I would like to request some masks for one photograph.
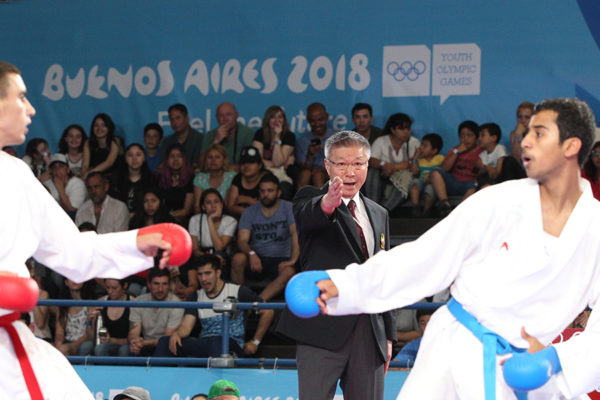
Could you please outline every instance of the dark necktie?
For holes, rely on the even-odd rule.
[[[362,251],[365,258],[368,258],[369,256],[368,250],[364,234],[362,228],[358,222],[358,219],[355,212],[356,208],[356,204],[354,200],[350,200],[349,204],[348,202],[348,207],[354,219],[359,234],[361,245]]]

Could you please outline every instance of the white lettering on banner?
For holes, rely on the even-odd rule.
[[[80,96],[83,92],[85,81],[85,74],[83,68],[80,68],[76,76],[72,79],[68,76],[66,76],[66,86],[67,92],[72,98],[76,98]]]
[[[205,109],[204,118],[196,116],[190,115],[190,124],[192,128],[202,133],[210,131],[213,125],[212,116],[212,109]],[[310,129],[306,121],[306,116],[304,110],[300,109],[295,115],[288,114],[290,130],[298,134],[302,134]],[[341,114],[330,115],[329,118],[333,130],[338,131],[343,130],[348,128],[348,120],[347,115]],[[237,121],[253,129],[259,129],[262,125],[262,116],[251,116],[247,118],[243,117],[238,117]],[[166,128],[165,133],[167,136],[170,126],[168,111],[158,111],[157,116],[157,123]]]
[[[142,96],[165,96],[171,94],[175,86],[175,81],[171,68],[171,60],[163,60],[158,63],[156,69],[149,66],[142,66],[136,70],[130,64],[126,70],[122,71],[109,66],[106,75],[101,74],[100,65],[95,65],[87,72],[80,67],[75,78],[71,79],[60,64],[53,64],[46,71],[42,95],[53,101],[61,100],[65,95],[65,88],[69,98],[79,98],[85,92],[86,96],[98,99],[105,99],[115,90],[122,97],[129,98],[133,91]],[[258,69],[259,61],[255,58],[243,65],[238,59],[227,59],[224,64],[217,62],[210,67],[201,59],[194,61],[186,72],[183,84],[184,94],[194,88],[204,95],[232,92],[240,94],[248,90],[259,90],[263,94],[270,94],[278,88],[279,79],[273,67],[278,58],[271,57],[263,61]],[[290,64],[292,68],[287,77],[287,88],[294,93],[303,93],[310,87],[319,92],[333,88],[343,92],[347,87],[356,91],[363,91],[370,85],[371,79],[367,66],[369,61],[365,54],[360,53],[352,56],[347,66],[346,55],[341,55],[335,64],[328,56],[318,56],[310,64],[306,57],[299,55],[293,58]]]
[[[170,94],[174,87],[174,78],[170,68],[170,60],[165,60],[158,63],[157,67],[158,75],[151,67],[145,66],[138,69],[134,76],[131,64],[125,73],[121,73],[116,69],[110,66],[107,76],[107,88],[108,92],[114,87],[121,96],[126,98],[130,96],[133,86],[136,92],[146,96],[152,94],[156,89],[157,84],[159,84],[158,90],[154,95],[163,96]],[[48,69],[46,73],[42,95],[52,100],[57,101],[63,98],[66,85],[67,93],[72,99],[80,97],[85,86],[85,72],[83,68],[79,69],[77,75],[72,79],[67,75],[63,85],[64,69],[60,64],[53,64]],[[100,99],[108,98],[108,93],[101,88],[106,80],[104,76],[98,75],[99,66],[95,65],[88,71],[86,96]]]
[[[432,91],[432,95],[441,95],[440,104],[444,103],[449,96],[454,95],[478,95],[480,91],[481,59],[481,49],[474,43],[465,43],[461,44],[455,44],[433,45]]]
[[[322,91],[330,87],[333,76],[333,65],[327,56],[318,56],[311,64],[309,68],[309,83],[316,91]],[[368,59],[366,55],[360,53],[354,55],[350,61],[350,69],[347,79],[349,87],[354,90],[359,91],[366,89],[370,83],[370,74],[366,68],[368,64]],[[308,60],[303,56],[296,56],[292,61],[293,68],[288,78],[288,88],[295,93],[302,93],[308,88],[308,84],[302,81],[308,66]],[[335,86],[336,90],[344,90],[346,78],[345,57],[343,54],[339,59],[336,67]],[[322,69],[323,73],[319,74]]]
[[[256,81],[261,75],[264,82],[261,93],[267,94],[272,92],[277,88],[278,80],[273,69],[276,58],[270,58],[261,63],[260,75],[256,67],[258,60],[254,59],[248,62],[243,68],[240,62],[234,58],[226,61],[221,74],[220,64],[216,63],[211,70],[210,77],[210,87],[208,69],[204,60],[196,60],[189,69],[186,75],[184,86],[184,92],[187,92],[190,87],[195,87],[204,95],[208,95],[211,87],[214,93],[224,93],[228,91],[233,91],[237,93],[243,93],[246,87],[250,89],[257,90],[261,90],[261,85]]]

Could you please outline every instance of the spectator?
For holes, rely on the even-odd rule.
[[[88,321],[88,307],[76,306],[59,307],[55,328],[55,339],[54,344],[57,349],[65,355],[87,355],[90,347],[81,347],[82,352],[78,352],[82,343],[91,338],[91,330]],[[92,298],[90,294],[92,280],[84,283],[76,283],[67,278],[65,282],[68,292],[63,294],[60,298],[75,300],[79,300]]]
[[[238,171],[243,148],[252,144],[252,140],[254,136],[254,132],[248,127],[238,122],[238,112],[236,108],[232,103],[224,102],[217,107],[216,114],[216,118],[219,125],[216,129],[209,131],[204,137],[203,148],[207,148],[213,144],[220,144],[224,146],[227,152],[233,170]]]
[[[240,160],[240,172],[234,178],[226,196],[225,201],[228,212],[234,217],[239,218],[245,209],[251,205],[257,203],[259,198],[258,189],[258,183],[265,172],[260,154],[255,147],[249,146],[242,149]]]
[[[141,144],[137,143],[132,143],[125,149],[125,163],[120,166],[118,172],[111,176],[111,195],[115,198],[125,203],[131,215],[135,212],[135,204],[139,201],[138,198],[143,194],[145,189],[156,186],[157,180],[148,167],[145,159],[144,150]]]
[[[163,136],[163,129],[158,123],[149,123],[144,128],[143,140],[145,145],[144,153],[147,165],[151,172],[156,173],[159,167],[161,158],[159,149]]]
[[[503,162],[507,154],[506,148],[499,143],[501,136],[501,129],[496,123],[486,123],[479,126],[478,131],[478,138],[479,146],[483,149],[479,155],[479,159],[477,165],[480,175],[477,180],[478,188],[482,188],[492,184],[497,183],[497,180],[503,167]]]
[[[371,145],[373,144],[375,140],[384,134],[384,131],[376,126],[372,125],[373,119],[373,114],[371,105],[366,103],[356,103],[352,109],[352,120],[355,125],[352,130],[360,134],[368,140]]]
[[[83,153],[84,145],[88,138],[83,127],[77,124],[73,124],[68,126],[63,132],[58,144],[59,149],[59,153],[66,155],[68,165],[72,173],[77,177],[81,177],[83,160]]]
[[[49,318],[50,314],[48,306],[36,305],[34,309],[29,312],[30,320],[33,328],[33,332],[35,336],[48,342],[52,342],[52,334],[50,329]],[[36,276],[34,267],[33,258],[31,258],[26,263],[31,277],[35,280],[39,287],[39,300],[45,300],[49,299],[49,293],[41,287],[40,283],[41,279]]]
[[[93,353],[97,356],[129,356],[129,347],[128,340],[130,307],[104,307],[89,310],[90,316],[90,321],[95,332],[97,332],[98,315],[102,315],[103,326],[107,331],[107,335],[99,337],[100,344],[93,346]],[[128,283],[126,280],[110,279],[104,279],[104,285],[108,294],[98,299],[100,300],[125,301],[136,299],[127,292]]]
[[[83,204],[87,197],[88,193],[84,181],[73,174],[68,164],[68,156],[61,153],[57,153],[51,156],[50,166],[50,179],[44,181],[44,184],[54,198],[69,215],[74,218],[78,208]]]
[[[231,216],[223,214],[224,203],[220,193],[216,189],[210,188],[203,191],[200,202],[202,209],[202,213],[194,215],[190,220],[189,225],[189,231],[192,239],[193,247],[193,255],[198,256],[206,253],[218,255],[228,265],[230,260],[229,256],[231,239],[235,235],[237,224],[237,220]]]
[[[211,387],[208,396],[208,400],[239,400],[240,396],[239,390],[236,384],[232,382],[225,379],[222,379],[215,382]]]
[[[77,211],[74,223],[78,226],[85,222],[89,222],[95,226],[98,233],[106,233],[123,231],[127,230],[129,219],[129,212],[125,203],[111,197],[108,193],[110,186],[107,178],[98,172],[91,172],[87,177],[85,181],[89,196],[89,200],[85,201]]]
[[[282,190],[282,199],[291,200],[293,193],[293,182],[291,177],[285,172],[287,167],[294,164],[294,157],[295,137],[294,133],[289,130],[289,126],[283,108],[277,105],[268,107],[263,118],[262,127],[255,133],[252,145],[257,148],[262,157],[265,168],[269,170],[279,179]]]
[[[410,184],[410,198],[413,206],[412,216],[417,217],[423,215],[428,217],[435,202],[435,193],[431,185],[430,174],[433,168],[438,167],[443,163],[444,156],[438,153],[443,146],[443,140],[440,135],[433,133],[424,135],[420,145],[415,154],[416,162],[410,163],[410,170],[414,177]],[[422,214],[420,207],[420,197],[424,191],[424,204]]]
[[[26,150],[26,154],[22,159],[31,169],[36,177],[42,182],[43,182],[50,178],[49,170],[50,156],[51,156],[47,141],[42,138],[33,138],[27,143]]]
[[[186,309],[184,317],[180,325],[175,331],[160,338],[154,355],[158,357],[176,356],[181,357],[217,357],[222,354],[222,340],[223,334],[222,316],[210,309]],[[197,260],[197,270],[201,285],[201,289],[191,295],[187,300],[194,302],[221,302],[231,299],[242,302],[263,302],[258,296],[245,286],[224,282],[221,276],[221,262],[219,258],[213,255],[204,255]],[[245,332],[244,321],[244,314],[240,312],[234,314],[231,318],[229,324],[229,330],[230,338],[229,345],[232,352],[238,355],[255,353],[270,325],[274,314],[273,310],[263,309],[259,311],[260,316],[257,329],[252,340],[244,343]],[[189,337],[198,318],[202,327],[198,338]]]
[[[324,105],[320,103],[312,103],[307,108],[307,121],[310,127],[311,131],[304,134],[297,140],[295,151],[295,158],[296,162],[301,168],[298,180],[298,188],[308,185],[313,185],[319,187],[323,186],[328,178],[324,163],[325,155],[323,150],[323,146],[326,140],[334,133],[332,129],[327,127],[329,116]]]
[[[82,171],[82,178],[85,179],[88,174],[95,172],[102,172],[106,175],[110,175],[117,160],[119,153],[119,146],[115,138],[115,125],[110,116],[104,113],[100,113],[95,116],[92,122],[89,139],[84,144]]]
[[[128,339],[130,346],[130,353],[134,355],[143,356],[148,356],[152,355],[161,336],[170,336],[180,324],[183,316],[183,308],[136,308],[132,307],[129,315],[130,325]],[[170,282],[170,272],[166,269],[153,268],[148,273],[148,288],[150,292],[139,296],[135,301],[180,301],[175,295],[169,292]]]
[[[458,132],[460,144],[450,149],[446,156],[440,168],[434,169],[431,173],[431,183],[440,202],[440,211],[442,216],[446,216],[451,210],[451,206],[448,200],[448,195],[453,196],[462,196],[462,201],[475,192],[476,181],[478,174],[477,164],[482,148],[477,145],[476,133],[478,128],[477,124],[472,121],[468,120],[462,122],[458,128]]]
[[[150,393],[146,390],[140,387],[132,387],[127,388],[121,393],[115,396],[112,400],[151,400]]]
[[[186,156],[189,165],[195,166],[202,151],[202,134],[191,127],[189,119],[188,110],[186,106],[178,103],[169,107],[168,111],[170,123],[173,130],[172,134],[163,139],[161,146],[161,153],[162,161],[167,161],[169,151],[173,145],[177,144],[181,146],[182,150],[182,154]]]
[[[192,396],[191,400],[206,400],[208,399],[207,394],[201,393],[200,394],[196,394]]]
[[[166,162],[164,167],[160,169],[159,180],[159,186],[163,193],[167,208],[177,223],[186,226],[192,210],[193,200],[193,186],[192,182],[193,176],[193,170],[185,155],[183,148],[180,144],[175,143],[168,148]]]
[[[417,313],[418,326],[420,331],[419,337],[411,341],[404,346],[397,355],[394,359],[394,361],[399,361],[404,365],[408,367],[414,365],[421,341],[428,323],[434,310],[418,310]]]
[[[229,157],[224,147],[219,144],[214,144],[209,146],[205,153],[204,164],[201,172],[195,175],[193,183],[194,185],[194,213],[201,213],[201,204],[200,200],[203,191],[209,188],[213,188],[218,190],[222,198],[225,198],[227,191],[231,185],[232,181],[237,173],[229,170]]]
[[[144,191],[136,205],[136,210],[129,223],[129,229],[136,229],[154,224],[165,222],[174,222],[174,219],[167,208],[164,200],[161,196],[161,191],[156,188],[147,188]]]
[[[596,142],[593,146],[592,151],[581,172],[582,177],[586,179],[590,182],[593,194],[596,199],[600,200],[600,142]]]
[[[380,180],[373,179],[367,192],[374,196],[374,200],[382,204],[390,213],[408,197],[408,191],[412,176],[409,166],[415,157],[415,153],[420,144],[419,140],[411,136],[412,119],[406,114],[397,112],[389,117],[384,130],[386,135],[379,137],[372,145],[372,155],[369,161],[370,168],[378,168],[380,173]]]
[[[297,232],[291,202],[280,200],[281,192],[278,179],[273,174],[266,174],[261,179],[259,185],[260,202],[248,207],[241,216],[237,243],[239,252],[235,254],[232,260],[231,278],[234,283],[244,284],[246,271],[250,277],[261,279],[266,277],[270,282],[258,296],[267,301],[282,291],[288,281],[296,272],[294,267],[299,256],[299,248]]]
[[[530,102],[526,101],[519,105],[516,111],[517,123],[510,135],[511,156],[520,162],[521,160],[521,142],[528,129],[529,123],[533,114],[534,104]]]

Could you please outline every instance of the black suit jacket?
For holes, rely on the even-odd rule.
[[[336,269],[344,268],[351,263],[362,263],[366,260],[361,249],[360,239],[354,220],[347,206],[342,202],[330,217],[326,216],[320,206],[321,198],[327,193],[328,185],[320,189],[310,186],[302,188],[295,196],[293,207],[300,244],[300,265],[302,271]],[[350,336],[358,317],[357,315],[341,316],[331,316],[321,315],[308,319],[302,319],[295,316],[285,307],[276,329],[280,333],[302,343],[331,350],[339,349]],[[373,230],[375,247],[374,252],[389,249],[389,220],[387,211],[376,203],[361,195]],[[382,357],[385,361],[387,354],[387,339],[396,340],[396,328],[393,313],[386,313],[370,315],[371,323]]]

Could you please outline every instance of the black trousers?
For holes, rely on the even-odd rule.
[[[344,395],[344,400],[382,400],[384,391],[384,373],[385,363],[378,348],[372,329],[369,315],[360,315],[351,335],[341,348],[334,350],[329,350],[298,343],[296,356],[299,382],[299,400],[329,400],[333,399],[338,380]]]

